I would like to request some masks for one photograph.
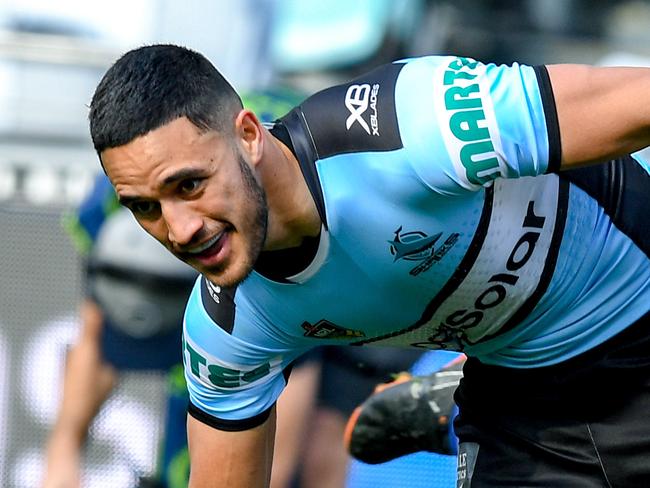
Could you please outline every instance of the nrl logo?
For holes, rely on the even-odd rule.
[[[402,225],[395,232],[395,239],[387,241],[390,245],[390,251],[394,258],[394,262],[400,259],[408,261],[419,261],[418,265],[411,269],[409,273],[414,276],[426,271],[435,263],[441,260],[445,255],[456,243],[460,235],[459,233],[451,233],[447,239],[436,249],[435,245],[442,236],[442,232],[429,236],[423,232],[419,231],[415,231],[402,233]]]

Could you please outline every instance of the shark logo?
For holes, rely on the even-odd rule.
[[[456,243],[460,235],[459,233],[452,233],[436,250],[435,245],[442,236],[442,231],[430,236],[420,231],[415,231],[402,233],[403,226],[400,226],[395,232],[395,236],[393,240],[386,241],[390,244],[390,251],[394,258],[394,262],[400,259],[419,262],[420,263],[408,272],[414,276],[426,271],[434,264],[442,259],[445,255]]]

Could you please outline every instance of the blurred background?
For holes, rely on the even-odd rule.
[[[0,250],[0,487],[38,487],[42,472],[44,442],[56,416],[65,351],[78,332],[78,308],[81,285],[80,261],[61,225],[61,217],[79,203],[100,168],[88,137],[87,106],[97,82],[112,61],[128,49],[152,42],[170,42],[194,48],[209,57],[239,91],[260,90],[279,85],[310,93],[380,63],[418,54],[457,54],[500,63],[518,61],[530,64],[565,62],[612,64],[649,64],[650,54],[650,1],[574,0],[114,0],[110,2],[71,0],[0,0]],[[154,468],[163,419],[161,414],[164,380],[161,374],[142,372],[127,374],[92,426],[84,463],[84,487],[131,487],[139,476],[150,474]],[[386,473],[381,474],[383,482],[367,481],[367,486],[385,486]],[[351,476],[349,486],[364,486]],[[413,486],[402,479],[397,486]]]

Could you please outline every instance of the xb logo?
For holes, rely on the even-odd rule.
[[[457,243],[460,233],[451,233],[449,237],[436,250],[435,245],[442,235],[442,232],[429,236],[423,232],[417,231],[402,233],[402,225],[395,232],[395,238],[391,241],[387,241],[390,245],[390,251],[394,258],[394,262],[400,259],[420,262],[409,273],[414,276],[426,271],[435,263],[441,260],[446,254]]]
[[[360,116],[367,110],[369,102],[370,86],[369,84],[365,84],[361,85],[352,85],[348,88],[345,99],[345,104],[350,113],[346,121],[346,127],[348,131],[354,122],[358,122],[369,135],[370,133],[370,129],[366,121]]]
[[[370,136],[372,130],[372,135],[379,135],[377,111],[377,96],[379,89],[379,84],[375,84],[371,87],[370,83],[360,85],[352,85],[348,87],[345,98],[345,105],[350,114],[346,120],[346,129],[349,130],[356,121]],[[370,106],[372,112],[370,116],[370,127],[362,116]]]

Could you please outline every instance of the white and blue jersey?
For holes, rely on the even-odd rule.
[[[428,57],[387,64],[349,83],[319,92],[281,119],[271,132],[294,150],[324,225],[310,261],[292,276],[266,273],[259,267],[235,289],[223,289],[199,278],[186,310],[183,350],[193,415],[216,428],[238,430],[262,423],[283,388],[290,363],[308,349],[326,343],[458,350],[485,363],[515,368],[539,367],[565,361],[605,341],[647,314],[650,304],[649,219],[638,208],[650,209],[647,191],[650,181],[647,168],[630,157],[585,169],[558,173],[561,154],[559,131],[549,77],[544,67],[484,65],[470,59],[453,57]]]

